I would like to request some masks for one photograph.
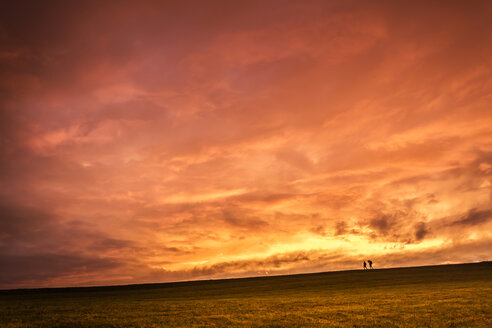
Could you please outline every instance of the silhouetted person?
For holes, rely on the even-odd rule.
[[[370,260],[368,260],[370,270],[371,269],[373,269],[372,264],[373,262]]]
[[[363,265],[364,270],[367,269],[367,265],[365,261],[364,260]]]

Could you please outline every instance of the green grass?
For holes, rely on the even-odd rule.
[[[309,326],[328,327],[492,327],[492,262],[485,263],[360,271],[351,271],[285,276],[162,284],[103,287],[0,291],[0,327],[229,327],[233,326],[250,327],[304,327]]]

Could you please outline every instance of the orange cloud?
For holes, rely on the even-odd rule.
[[[0,263],[1,288],[150,282],[358,268],[361,258],[373,257],[379,267],[487,260],[491,257],[492,127],[492,35],[490,2],[431,1],[406,3],[379,1],[368,4],[342,1],[266,1],[245,3],[222,1],[170,5],[151,1],[108,3],[86,1],[82,3],[25,2],[7,5],[0,15],[0,200]]]

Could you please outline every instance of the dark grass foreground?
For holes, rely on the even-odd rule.
[[[106,287],[0,291],[0,327],[229,327],[233,326],[256,327],[304,327],[308,326],[359,327],[492,327],[492,262],[485,263],[361,271],[351,271],[287,276],[161,284]]]

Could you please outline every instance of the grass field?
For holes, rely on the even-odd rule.
[[[0,291],[0,327],[229,327],[233,326],[254,327],[304,327],[308,326],[359,327],[492,327],[492,261],[483,263],[359,271],[336,272],[286,276],[176,283],[106,287]]]

